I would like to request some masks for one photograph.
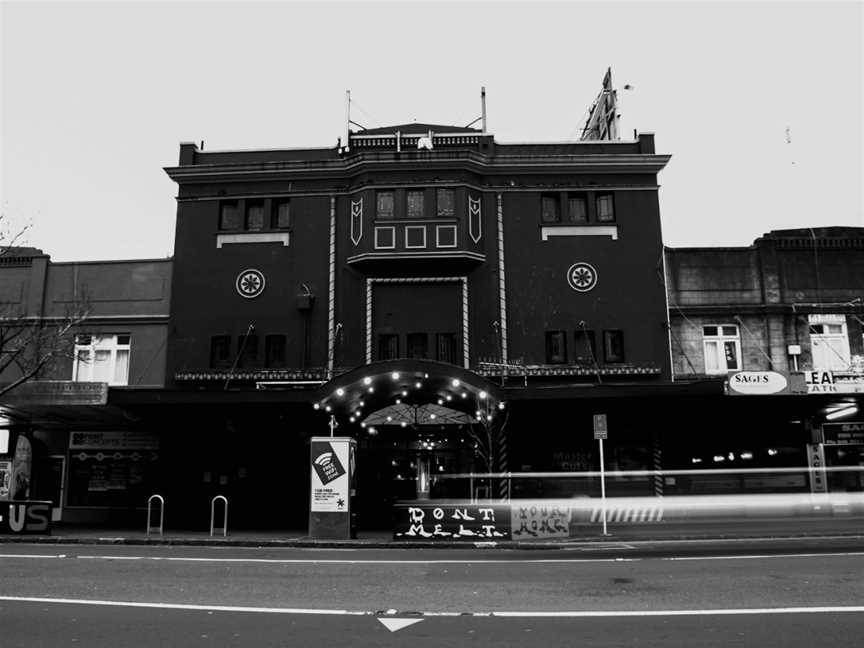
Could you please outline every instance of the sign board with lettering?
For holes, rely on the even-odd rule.
[[[346,437],[312,437],[310,444],[310,472],[311,478],[309,528],[310,537],[321,539],[347,539],[352,537],[351,514],[351,497],[354,493],[355,474],[356,440]]]
[[[11,405],[107,405],[108,387],[106,382],[43,381],[31,381],[20,385],[4,396],[4,401]]]
[[[851,423],[824,423],[822,426],[824,444],[833,446],[838,445],[864,445],[864,423],[860,422],[853,422]]]
[[[494,541],[511,539],[511,525],[510,506],[472,504],[461,506],[443,504],[439,506],[418,503],[417,505],[407,504],[399,504],[394,507],[394,540],[465,541]]]
[[[815,370],[793,375],[794,380],[793,392],[812,394],[831,393],[864,393],[864,374],[860,373],[825,370]],[[803,375],[803,384],[800,380]]]
[[[159,438],[145,432],[126,430],[119,431],[73,431],[70,435],[69,446],[70,450],[89,449],[114,450],[150,450],[159,449]]]
[[[600,439],[608,439],[608,430],[606,414],[596,414],[593,416],[594,426],[594,438],[599,440]]]
[[[761,395],[781,393],[787,389],[787,381],[786,377],[779,373],[772,371],[743,371],[729,375],[728,384],[731,392],[735,394],[752,395]]]

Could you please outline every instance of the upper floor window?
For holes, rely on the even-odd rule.
[[[210,368],[229,368],[231,364],[230,349],[231,336],[223,335],[211,337],[210,360]]]
[[[238,230],[242,229],[243,225],[238,203],[234,200],[220,203],[220,212],[219,229],[224,230]]]
[[[131,341],[131,336],[127,334],[82,334],[76,336],[75,341],[73,375],[73,381],[90,382],[103,382],[113,385],[127,385],[128,381]]]
[[[457,364],[457,337],[455,333],[436,333],[436,360],[453,364]]]
[[[407,217],[410,219],[420,219],[424,217],[424,192],[420,190],[412,190],[407,192]]]
[[[576,223],[588,223],[588,218],[587,203],[584,196],[568,196],[568,221]]]
[[[455,193],[453,189],[437,189],[436,196],[437,218],[453,218],[455,215]]]
[[[407,335],[407,357],[411,358],[420,359],[428,358],[428,335],[425,333],[411,333]]]
[[[595,334],[593,330],[581,329],[577,329],[574,335],[574,361],[580,364],[588,364],[593,365],[597,364]]]
[[[392,191],[379,191],[377,194],[376,218],[381,219],[394,219],[394,195]]]
[[[399,358],[399,337],[395,334],[379,334],[378,337],[377,343],[378,360],[389,360]]]
[[[619,363],[624,362],[625,357],[624,350],[623,331],[619,330],[606,330],[603,332],[604,352],[604,361],[607,363]]]
[[[737,325],[708,325],[703,327],[703,341],[705,361],[705,370],[707,374],[724,374],[730,371],[736,371],[741,369],[741,354],[739,330]]]
[[[851,362],[850,349],[846,323],[844,315],[828,314],[815,314],[808,317],[813,369],[823,370],[848,370]]]
[[[556,196],[541,196],[541,221],[544,223],[558,223],[561,221],[560,206],[559,198]]]
[[[246,203],[246,229],[250,231],[259,231],[264,229],[265,223],[264,204],[261,202],[250,202],[252,201]]]
[[[258,336],[250,334],[244,335],[238,337],[238,359],[237,366],[243,368],[248,368],[256,364],[258,357]]]
[[[614,222],[615,220],[614,203],[612,194],[596,195],[596,217],[598,222]]]
[[[275,335],[267,335],[265,338],[265,366],[268,368],[282,368],[286,366],[286,335],[277,334]]]
[[[279,201],[274,201],[273,204],[271,220],[271,227],[277,229],[285,229],[291,227],[291,221],[290,200],[281,200]]]
[[[566,335],[565,331],[546,331],[546,364],[563,364],[567,362]]]

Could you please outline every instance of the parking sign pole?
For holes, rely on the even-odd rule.
[[[602,437],[598,441],[599,445],[600,463],[601,491],[601,507],[603,530],[603,536],[609,535],[607,531],[606,495],[605,492],[605,472],[604,449],[604,442]]]
[[[605,480],[604,440],[608,437],[608,428],[607,419],[605,414],[595,414],[593,418],[594,420],[594,437],[598,440],[599,448],[601,488],[601,511],[603,527],[603,536],[609,535],[607,531],[607,520],[606,505]]]

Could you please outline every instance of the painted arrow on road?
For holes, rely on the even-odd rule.
[[[378,617],[378,620],[391,632],[395,632],[404,628],[425,620],[421,618],[384,618]]]

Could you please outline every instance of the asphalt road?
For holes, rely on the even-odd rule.
[[[58,545],[0,545],[0,647],[25,646],[423,646],[857,646],[864,636],[864,548],[845,539],[794,546],[757,543],[679,545],[677,551],[611,543],[603,547],[554,551],[456,550],[344,550]]]

